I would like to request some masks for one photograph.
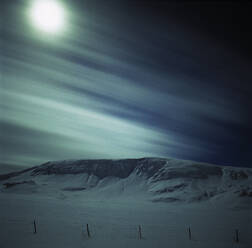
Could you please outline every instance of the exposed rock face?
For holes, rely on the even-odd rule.
[[[7,180],[10,178],[12,178],[20,175],[28,171],[34,170],[32,169],[35,167],[31,167],[33,168],[30,168],[20,171],[6,174],[0,175],[0,181]]]
[[[146,176],[147,178],[151,178],[155,181],[165,180],[177,178],[206,179],[210,176],[222,176],[223,172],[221,167],[216,166],[212,166],[201,164],[189,164],[185,167],[178,164],[178,166],[174,166],[174,160],[165,159],[145,158],[140,159],[134,159],[112,160],[84,160],[68,161],[52,162],[48,162],[39,166],[32,170],[31,174],[34,175],[66,174],[75,174],[86,173],[90,175],[94,175],[101,179],[111,176],[113,177],[124,178],[128,177],[131,173],[135,172],[138,176]]]
[[[172,167],[173,168],[167,167],[167,166],[160,169],[158,173],[154,175],[154,179],[157,181],[158,180],[167,180],[177,178],[181,178],[202,179],[206,179],[210,176],[222,176],[223,172],[221,167],[213,166],[200,165],[196,164],[191,164],[193,165],[188,165],[185,169],[184,167],[180,168]]]
[[[248,177],[248,175],[243,171],[231,171],[230,174],[231,179],[236,180],[243,179],[247,179]]]
[[[97,176],[100,180],[106,177],[114,177],[125,178],[129,176],[138,165],[138,159],[126,159],[124,160],[82,160],[72,161],[50,162],[46,163],[36,168],[32,171],[32,175],[39,175],[62,174],[79,174],[84,173]]]
[[[18,182],[6,183],[2,184],[7,188],[8,188],[18,185],[22,184],[26,184],[35,185],[35,182],[31,180],[29,181],[24,181]]]

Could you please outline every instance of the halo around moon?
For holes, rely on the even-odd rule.
[[[30,11],[30,15],[32,23],[36,28],[42,31],[49,33],[58,33],[63,30],[64,24],[64,9],[62,5],[59,1],[53,0],[35,0],[32,4]]]

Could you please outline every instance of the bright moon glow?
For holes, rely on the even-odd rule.
[[[55,0],[36,0],[33,4],[31,10],[31,17],[34,25],[41,30],[50,33],[56,33],[62,30],[64,22],[64,10],[60,3]]]

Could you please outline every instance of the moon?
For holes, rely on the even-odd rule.
[[[58,33],[63,30],[64,24],[64,9],[62,5],[59,1],[55,0],[35,0],[32,5],[31,8],[30,14],[31,20],[34,26],[38,29],[47,33]]]

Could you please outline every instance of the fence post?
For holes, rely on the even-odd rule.
[[[38,233],[37,232],[36,223],[34,218],[33,227],[34,225],[34,234]]]
[[[142,237],[142,232],[141,225],[139,225],[138,230],[139,238],[141,241]]]
[[[237,228],[235,231],[235,242],[238,243],[239,243],[239,233]]]
[[[91,236],[90,235],[89,225],[87,224],[86,223],[87,235],[90,239]]]
[[[192,238],[191,233],[191,228],[189,226],[188,230],[189,240],[193,239]]]

